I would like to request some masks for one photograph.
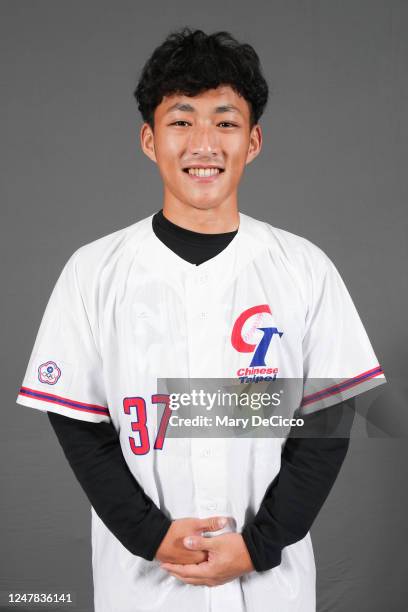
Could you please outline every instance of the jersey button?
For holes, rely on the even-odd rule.
[[[203,273],[198,276],[198,282],[199,284],[203,284],[207,283],[208,279],[208,275],[204,273]]]

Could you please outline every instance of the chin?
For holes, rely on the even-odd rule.
[[[191,206],[198,209],[205,210],[215,208],[219,206],[225,200],[225,196],[223,197],[215,197],[209,194],[206,196],[200,193],[200,197],[187,197],[183,200]]]
[[[208,210],[214,208],[215,208],[220,204],[217,202],[210,201],[202,202],[197,202],[191,201],[190,200],[189,205],[195,208],[202,210]]]

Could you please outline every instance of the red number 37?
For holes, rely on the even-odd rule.
[[[146,405],[144,398],[136,396],[132,397],[124,398],[123,403],[124,414],[132,415],[132,409],[137,419],[131,422],[132,431],[137,432],[138,436],[137,442],[133,436],[129,436],[129,442],[132,452],[137,455],[143,455],[148,453],[150,449],[149,433],[146,423],[147,420]],[[161,419],[154,445],[154,450],[162,450],[166,431],[169,420],[171,414],[171,410],[169,406],[169,395],[163,394],[154,394],[151,398],[152,404],[165,404],[165,408]]]

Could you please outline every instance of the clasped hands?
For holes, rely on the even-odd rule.
[[[242,535],[238,533],[226,533],[209,537],[202,537],[203,532],[215,532],[225,527],[228,520],[224,517],[211,517],[205,519],[189,518],[177,519],[173,521],[156,554],[156,558],[160,563],[162,569],[187,584],[213,586],[221,585],[255,569]]]

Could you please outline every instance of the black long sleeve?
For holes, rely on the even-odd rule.
[[[130,471],[123,456],[117,432],[111,423],[93,423],[82,421],[48,411],[49,419],[72,469],[97,514],[109,529],[129,551],[148,560],[152,560],[171,523],[170,519],[159,509],[145,493]]]
[[[324,431],[327,417],[326,410],[330,411],[330,418],[342,422],[342,437],[296,437],[301,433],[292,427],[282,452],[280,471],[268,488],[255,518],[245,525],[242,534],[256,571],[265,571],[281,564],[281,557],[283,548],[300,540],[306,536],[325,501],[337,477],[349,446],[349,435],[354,418],[354,400],[351,399],[305,417],[303,435],[319,435],[319,431]]]

